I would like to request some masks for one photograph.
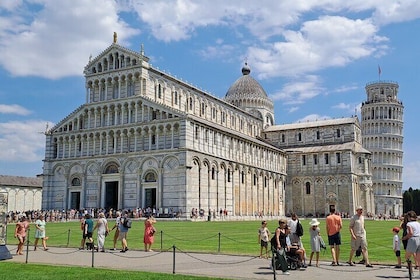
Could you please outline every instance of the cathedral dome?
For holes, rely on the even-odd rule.
[[[233,83],[227,92],[225,96],[225,101],[246,111],[260,118],[263,119],[268,111],[273,116],[274,105],[273,107],[273,102],[267,95],[265,91],[262,87],[250,74],[251,70],[246,62],[242,69],[242,76]]]
[[[262,87],[254,78],[249,75],[251,71],[250,67],[245,63],[244,67],[242,68],[242,72],[243,76],[236,80],[229,89],[226,94],[225,99],[226,101],[235,105],[233,101],[244,98],[267,98],[267,94]]]

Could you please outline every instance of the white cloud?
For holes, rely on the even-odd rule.
[[[308,100],[314,98],[325,90],[320,86],[320,81],[319,77],[313,75],[309,75],[300,79],[297,81],[293,81],[285,84],[283,88],[279,91],[269,96],[274,100],[280,100],[284,104],[301,104]]]
[[[21,106],[16,104],[8,105],[4,104],[0,104],[0,114],[13,114],[25,116],[31,114],[31,111],[30,111],[25,108]]]
[[[289,113],[292,113],[300,109],[299,108],[298,106],[293,106],[295,107],[290,107],[288,110]]]
[[[355,60],[369,56],[379,51],[383,52],[387,47],[382,43],[388,39],[377,36],[377,28],[368,20],[354,20],[342,17],[334,16],[324,16],[316,20],[305,22],[299,31],[288,30],[283,32],[285,41],[279,41],[261,46],[248,48],[248,56],[259,73],[258,77],[261,79],[274,77],[287,76],[293,77],[331,67],[341,67]]]
[[[0,123],[0,157],[1,161],[10,162],[35,162],[40,161],[44,158],[45,142],[45,135],[43,134],[47,121],[35,120],[28,120],[23,122],[13,121],[4,123]]]
[[[28,10],[31,3],[24,2],[20,6],[15,8],[11,15],[6,18],[1,18],[0,33],[0,50],[2,57],[0,64],[14,76],[38,76],[55,79],[67,76],[80,75],[83,68],[88,62],[89,55],[98,53],[111,44],[113,32],[118,32],[120,42],[139,32],[129,26],[118,17],[115,1],[105,0],[94,0],[88,1],[80,0],[64,1],[46,0],[36,2],[39,6],[38,12]]]

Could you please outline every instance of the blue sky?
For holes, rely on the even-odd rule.
[[[404,103],[404,188],[420,188],[420,150],[417,145],[420,132],[416,112],[420,99],[418,92],[420,49],[420,6],[416,0],[397,1],[357,0],[350,1],[328,0],[269,0],[207,0],[198,1],[184,0],[122,1],[100,0],[0,0],[0,175],[33,176],[42,173],[42,160],[44,156],[45,138],[42,132],[64,118],[86,101],[83,71],[91,55],[95,57],[112,44],[113,32],[117,32],[119,44],[130,49],[140,51],[142,45],[153,66],[172,74],[218,97],[223,98],[231,84],[241,76],[241,68],[246,60],[251,69],[251,75],[259,81],[274,102],[276,124],[291,123],[309,120],[348,117],[357,113],[360,120],[360,105],[366,99],[365,84],[379,80],[378,67],[382,69],[380,79],[399,82],[399,99]]]

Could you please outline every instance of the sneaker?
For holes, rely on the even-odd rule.
[[[403,267],[401,265],[397,265],[393,268],[398,268],[396,269],[401,268]]]
[[[127,252],[124,250],[119,251],[122,253],[123,253]]]
[[[366,267],[370,268],[374,267],[370,264],[367,264]]]
[[[289,275],[291,274],[287,271],[283,272],[282,271],[282,275]]]
[[[125,249],[125,252],[129,250],[127,246]]]

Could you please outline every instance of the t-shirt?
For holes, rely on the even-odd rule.
[[[350,222],[350,226],[349,227],[353,229],[354,235],[358,237],[365,237],[366,233],[364,227],[364,216],[355,215],[351,218]]]
[[[269,238],[270,232],[267,227],[261,227],[258,231],[258,233],[260,237],[261,240],[267,242],[269,241]]]
[[[335,214],[330,214],[326,219],[326,223],[328,231],[327,233],[329,237],[330,236],[331,236],[339,232],[341,232],[340,231],[342,227],[342,221],[341,217]]]
[[[411,236],[415,237],[419,237],[420,235],[420,224],[416,221],[410,221],[412,222],[408,222],[407,225],[409,228],[410,226],[413,232],[413,235]]]
[[[93,220],[89,218],[90,219],[86,219],[85,222],[85,226],[87,226],[87,232],[93,232],[94,224]]]
[[[395,234],[393,238],[393,249],[396,251],[400,251],[400,239],[398,234]]]

